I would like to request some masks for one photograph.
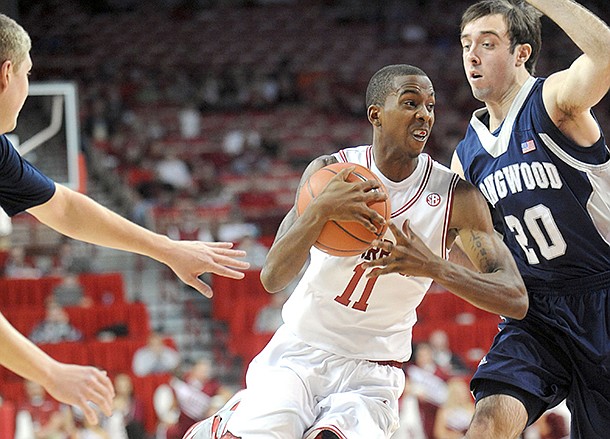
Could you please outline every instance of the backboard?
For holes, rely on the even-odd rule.
[[[55,181],[76,190],[79,184],[79,172],[80,132],[78,116],[78,99],[76,83],[71,82],[35,82],[30,84],[29,95],[19,116],[16,129],[7,136],[21,155]]]

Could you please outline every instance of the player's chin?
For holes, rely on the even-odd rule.
[[[429,137],[427,136],[424,138],[414,136],[410,136],[407,140],[407,146],[409,153],[409,158],[413,159],[417,158],[423,151]]]

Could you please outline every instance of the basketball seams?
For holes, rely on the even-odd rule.
[[[312,200],[315,196],[312,185],[311,186],[311,182],[308,178],[307,182],[306,187],[307,185],[307,189]]]
[[[331,247],[322,243],[317,242],[316,247],[320,250],[327,253],[331,254],[330,251],[335,252],[335,256],[356,256],[361,254],[366,250],[352,249],[348,250]]]
[[[387,224],[380,225],[375,233],[370,231],[356,221],[340,221],[330,220],[324,226],[314,245],[320,250],[334,256],[356,256],[363,253],[370,245],[371,241],[381,238],[387,230]],[[305,185],[306,191],[297,198],[297,214],[301,214],[316,196],[325,189],[329,181],[343,169],[350,167],[356,168],[348,176],[347,181],[353,183],[361,182],[373,179],[380,183],[380,191],[387,194],[387,190],[383,184],[371,170],[357,163],[345,162],[347,163],[338,162],[319,169],[309,176]],[[369,205],[388,220],[391,214],[391,207],[386,199],[386,202],[376,202]],[[383,204],[383,209],[380,204]]]
[[[369,243],[368,241],[364,240],[345,228],[339,223],[334,220],[331,220],[332,224],[333,222],[334,224],[348,235],[360,242],[367,244]]]

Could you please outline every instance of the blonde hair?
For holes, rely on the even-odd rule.
[[[0,14],[0,64],[8,60],[12,61],[16,69],[25,61],[27,55],[30,51],[31,47],[31,40],[25,29],[12,19],[4,14]]]

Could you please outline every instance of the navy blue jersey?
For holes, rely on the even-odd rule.
[[[0,205],[10,217],[27,209],[41,204],[49,200],[55,192],[55,183],[19,155],[13,146],[5,136],[1,134],[0,139]]]
[[[520,91],[501,127],[492,134],[480,118],[485,116],[486,109],[477,110],[473,115],[464,139],[459,144],[456,151],[464,169],[465,178],[478,187],[493,207],[494,224],[514,256],[520,271],[529,290],[573,288],[577,285],[587,289],[585,278],[597,279],[601,273],[610,272],[610,162],[603,134],[593,147],[582,148],[563,135],[551,120],[543,105],[542,92],[544,79],[530,78]]]

